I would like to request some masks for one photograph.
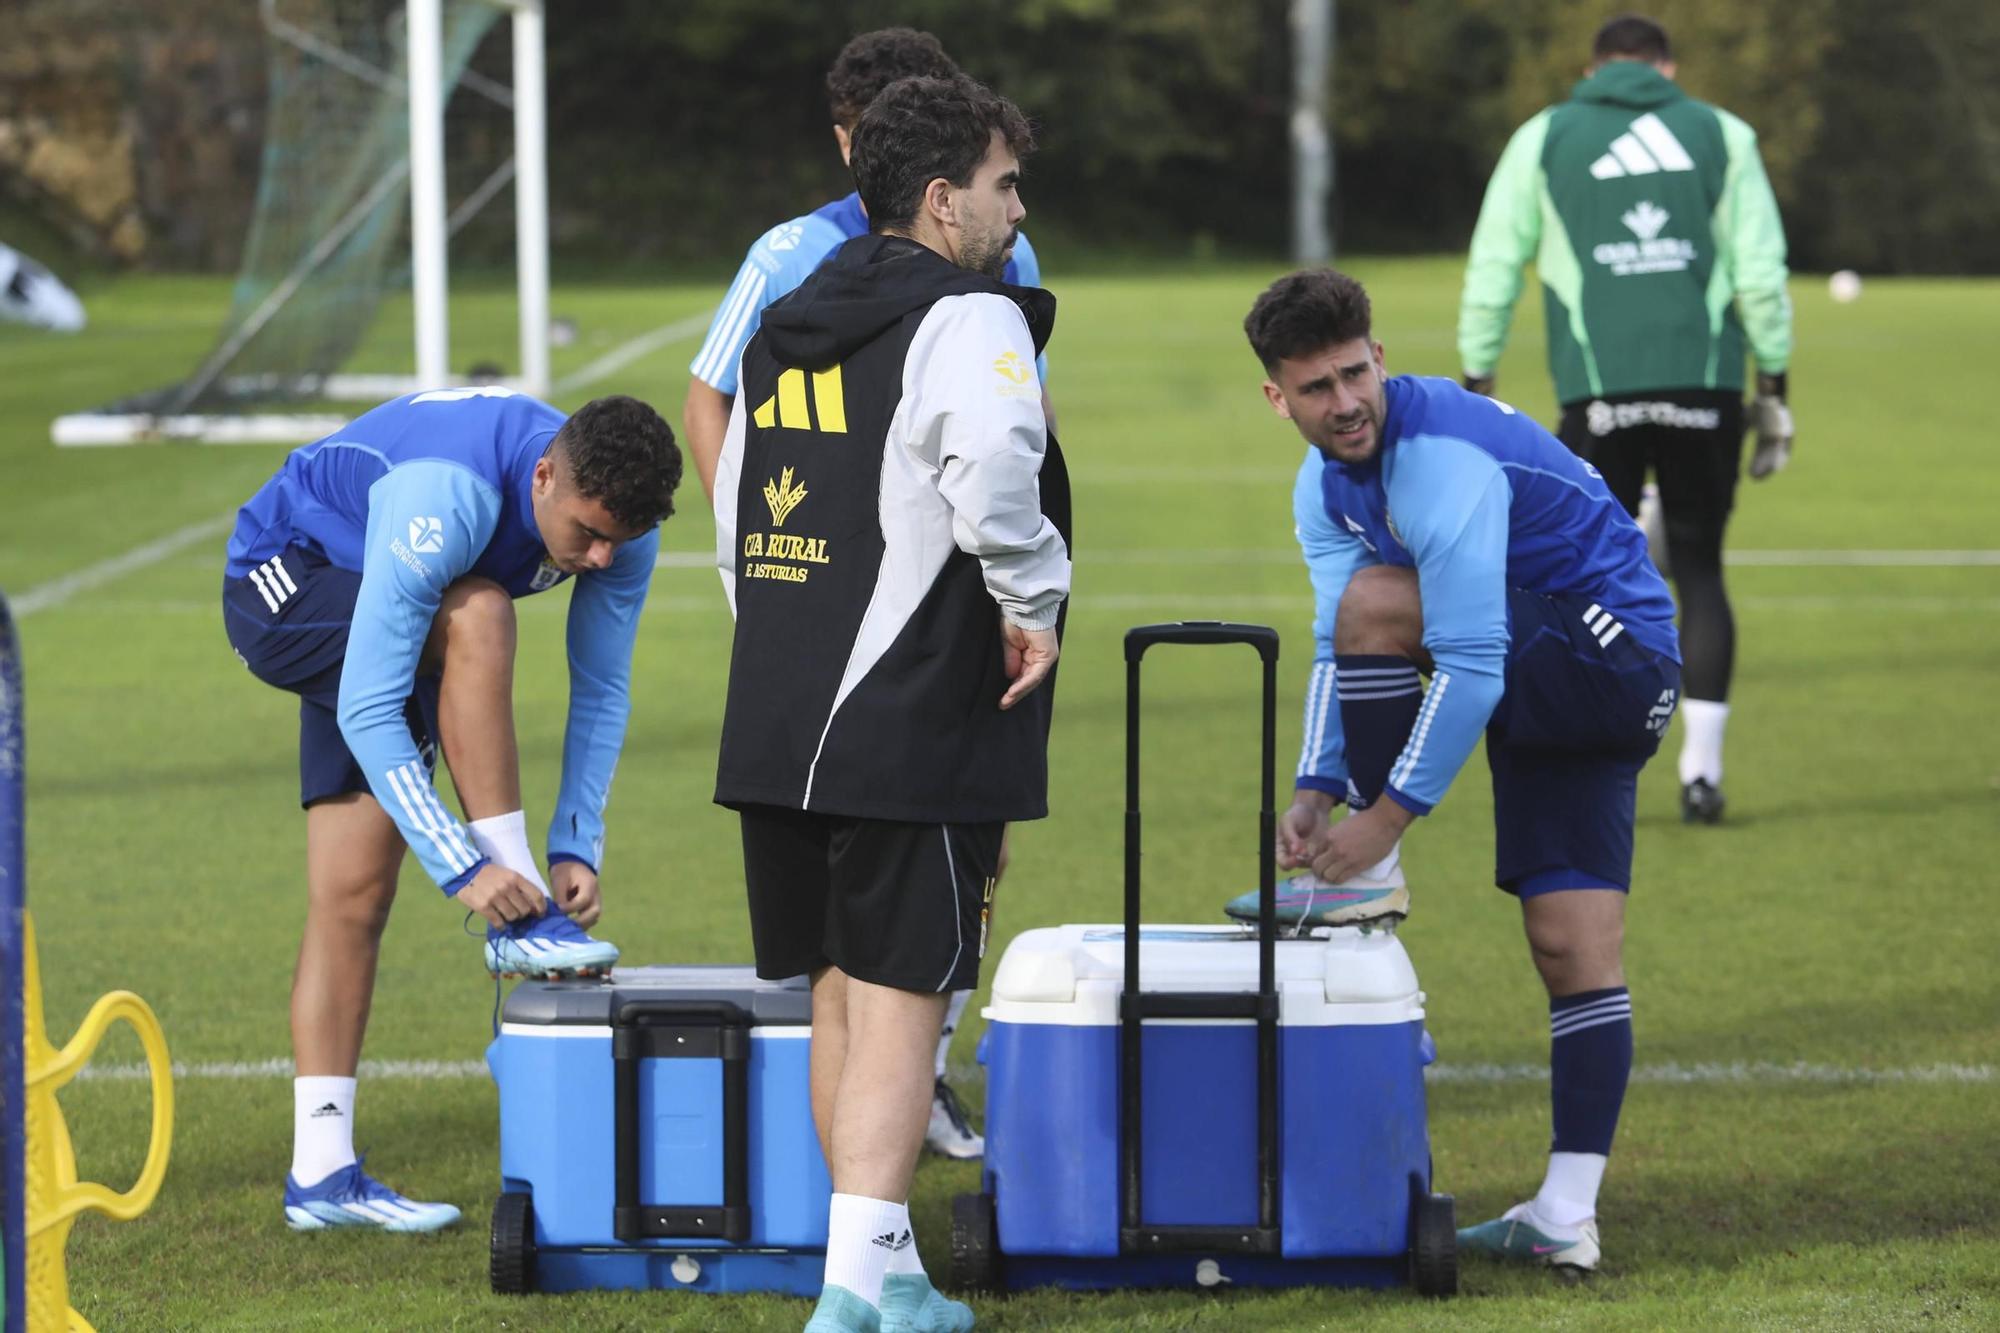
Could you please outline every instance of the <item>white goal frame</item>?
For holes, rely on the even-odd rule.
[[[451,386],[448,241],[454,219],[447,216],[442,0],[407,0],[407,96],[409,103],[410,236],[415,356],[413,375],[339,374],[301,377],[300,385],[318,397],[336,401],[378,401],[406,392]],[[519,373],[505,382],[525,392],[545,397],[551,384],[544,0],[483,0],[511,13],[513,57],[511,92],[486,86],[487,94],[512,105],[514,157],[460,211],[460,221],[512,177],[516,228],[516,279],[519,333]],[[151,443],[304,443],[334,432],[347,416],[270,411],[238,414],[170,413],[80,413],[61,416],[51,425],[51,441],[60,446],[108,446]],[[245,338],[273,314],[321,261],[308,255],[246,326]],[[275,16],[274,0],[262,0],[266,19],[276,33],[289,26]],[[317,39],[293,29],[287,39],[317,46]]]

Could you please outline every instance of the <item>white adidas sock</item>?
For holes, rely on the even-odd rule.
[[[357,1080],[348,1077],[302,1076],[294,1079],[294,1148],[290,1172],[295,1183],[304,1188],[318,1183],[334,1172],[355,1162],[352,1123]]]
[[[527,841],[524,811],[509,813],[471,821],[469,826],[475,846],[488,859],[536,884],[547,898],[549,890]]]
[[[1595,1216],[1597,1197],[1608,1159],[1605,1155],[1592,1153],[1551,1152],[1544,1181],[1531,1206],[1538,1220],[1571,1231]]]
[[[968,990],[954,991],[949,999],[936,1056],[935,1069],[936,1079],[946,1078],[949,1049],[972,992]]]
[[[1685,698],[1679,707],[1684,731],[1678,765],[1680,782],[1685,785],[1701,778],[1714,786],[1720,786],[1723,772],[1723,742],[1730,706],[1725,702]]]
[[[890,1275],[905,1276],[913,1275],[922,1276],[927,1274],[921,1261],[912,1228],[905,1225],[903,1242],[890,1252],[885,1272]],[[907,1218],[907,1204],[904,1211]]]
[[[829,1234],[824,1277],[825,1285],[843,1287],[876,1308],[880,1306],[883,1281],[890,1258],[900,1244],[914,1250],[906,1204],[835,1192],[830,1199]]]

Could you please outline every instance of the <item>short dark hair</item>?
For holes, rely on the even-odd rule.
[[[988,153],[995,130],[1017,157],[1025,158],[1035,146],[1028,120],[1012,102],[962,74],[956,79],[908,78],[889,85],[869,106],[853,129],[850,164],[860,197],[874,231],[905,228],[915,219],[928,183],[940,177],[964,189]]]
[[[1616,16],[1604,23],[1595,35],[1592,51],[1593,59],[1598,62],[1626,57],[1659,64],[1672,59],[1668,34],[1662,25],[1650,18],[1635,14]]]
[[[551,451],[560,451],[568,462],[572,482],[581,494],[604,505],[614,519],[624,527],[641,531],[650,529],[674,513],[673,496],[683,474],[682,456],[670,427],[650,405],[629,396],[613,395],[592,399],[568,418],[551,444]]]
[[[865,110],[889,84],[908,77],[955,78],[962,72],[933,34],[902,26],[868,32],[855,36],[845,45],[829,69],[825,81],[830,111],[836,124],[851,132]]]
[[[1258,297],[1243,323],[1251,347],[1267,370],[1274,369],[1280,359],[1302,357],[1354,339],[1371,337],[1371,304],[1365,289],[1354,278],[1329,268],[1298,270],[1276,280]]]

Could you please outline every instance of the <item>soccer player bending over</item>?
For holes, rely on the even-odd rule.
[[[1049,687],[1069,582],[1067,480],[1046,424],[1034,362],[1053,325],[1054,298],[998,280],[1024,214],[1016,188],[1029,127],[1014,105],[968,80],[914,79],[889,85],[854,128],[852,167],[874,232],[846,243],[791,295],[769,308],[747,349],[715,480],[717,559],[737,617],[715,799],[740,812],[753,943],[761,977],[811,973],[813,1118],[833,1180],[825,1284],[809,1333],[962,1333],[974,1324],[970,1309],[940,1296],[925,1277],[910,1230],[907,1195],[933,1101],[933,1053],[948,994],[977,985],[1004,823],[1046,814]]]
[[[230,644],[256,677],[300,696],[300,800],[306,811],[308,910],[290,1006],[296,1066],[294,1156],[285,1189],[285,1218],[295,1230],[347,1225],[430,1232],[458,1219],[456,1206],[412,1201],[363,1173],[352,1146],[355,1076],[372,996],[379,946],[407,846],[447,895],[487,920],[486,965],[495,974],[558,978],[607,972],[619,951],[585,932],[599,917],[604,808],[628,717],[632,644],[682,463],[670,429],[650,406],[627,397],[598,398],[572,416],[501,387],[415,393],[375,408],[330,437],[303,447],[241,509],[228,548],[222,608]],[[512,711],[516,598],[552,588],[577,575],[566,626],[571,684],[562,776],[547,844],[547,883],[527,843]],[[468,824],[439,802],[431,776],[441,749]]]
[[[1362,285],[1337,271],[1312,270],[1281,277],[1256,300],[1244,328],[1265,370],[1264,396],[1310,445],[1293,488],[1296,525],[1316,597],[1316,645],[1294,801],[1278,825],[1279,864],[1310,869],[1284,888],[1281,916],[1310,926],[1408,911],[1397,855],[1402,832],[1441,800],[1484,730],[1495,804],[1497,886],[1519,898],[1532,958],[1549,994],[1554,1143],[1540,1192],[1493,1221],[1459,1231],[1462,1248],[1587,1271],[1600,1259],[1595,1204],[1632,1062],[1631,1007],[1620,960],[1624,907],[1630,880],[1637,773],[1656,750],[1679,697],[1679,658],[1670,593],[1648,559],[1643,534],[1594,469],[1513,408],[1442,379],[1388,375]],[[1344,798],[1346,817],[1328,821]]]

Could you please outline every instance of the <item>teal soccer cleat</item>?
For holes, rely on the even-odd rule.
[[[1522,1203],[1507,1210],[1500,1218],[1457,1231],[1457,1241],[1461,1252],[1483,1254],[1497,1258],[1583,1272],[1595,1271],[1601,1256],[1598,1228],[1593,1218],[1573,1228],[1558,1228],[1542,1223],[1531,1214],[1531,1203]]]
[[[880,1326],[882,1333],[971,1333],[975,1326],[975,1316],[967,1304],[947,1298],[934,1287],[926,1274],[888,1274],[884,1281]]]
[[[607,975],[621,954],[616,945],[592,938],[551,902],[543,915],[515,922],[504,929],[488,926],[484,953],[488,971],[496,976],[553,979]]]
[[[846,1288],[830,1284],[824,1287],[813,1315],[805,1327],[804,1333],[881,1333],[883,1326],[882,1315],[877,1309]]]
[[[1275,914],[1277,926],[1299,932],[1318,926],[1344,926],[1397,921],[1409,915],[1410,899],[1399,863],[1388,875],[1378,878],[1360,875],[1340,884],[1329,884],[1310,871],[1278,881]],[[1258,921],[1259,895],[1254,889],[1231,900],[1224,909],[1226,916],[1254,925]]]
[[[456,1223],[461,1215],[456,1205],[412,1201],[366,1174],[358,1160],[309,1187],[300,1187],[288,1173],[283,1197],[287,1223],[293,1230],[312,1231],[334,1227],[370,1227],[393,1232],[432,1232]]]

